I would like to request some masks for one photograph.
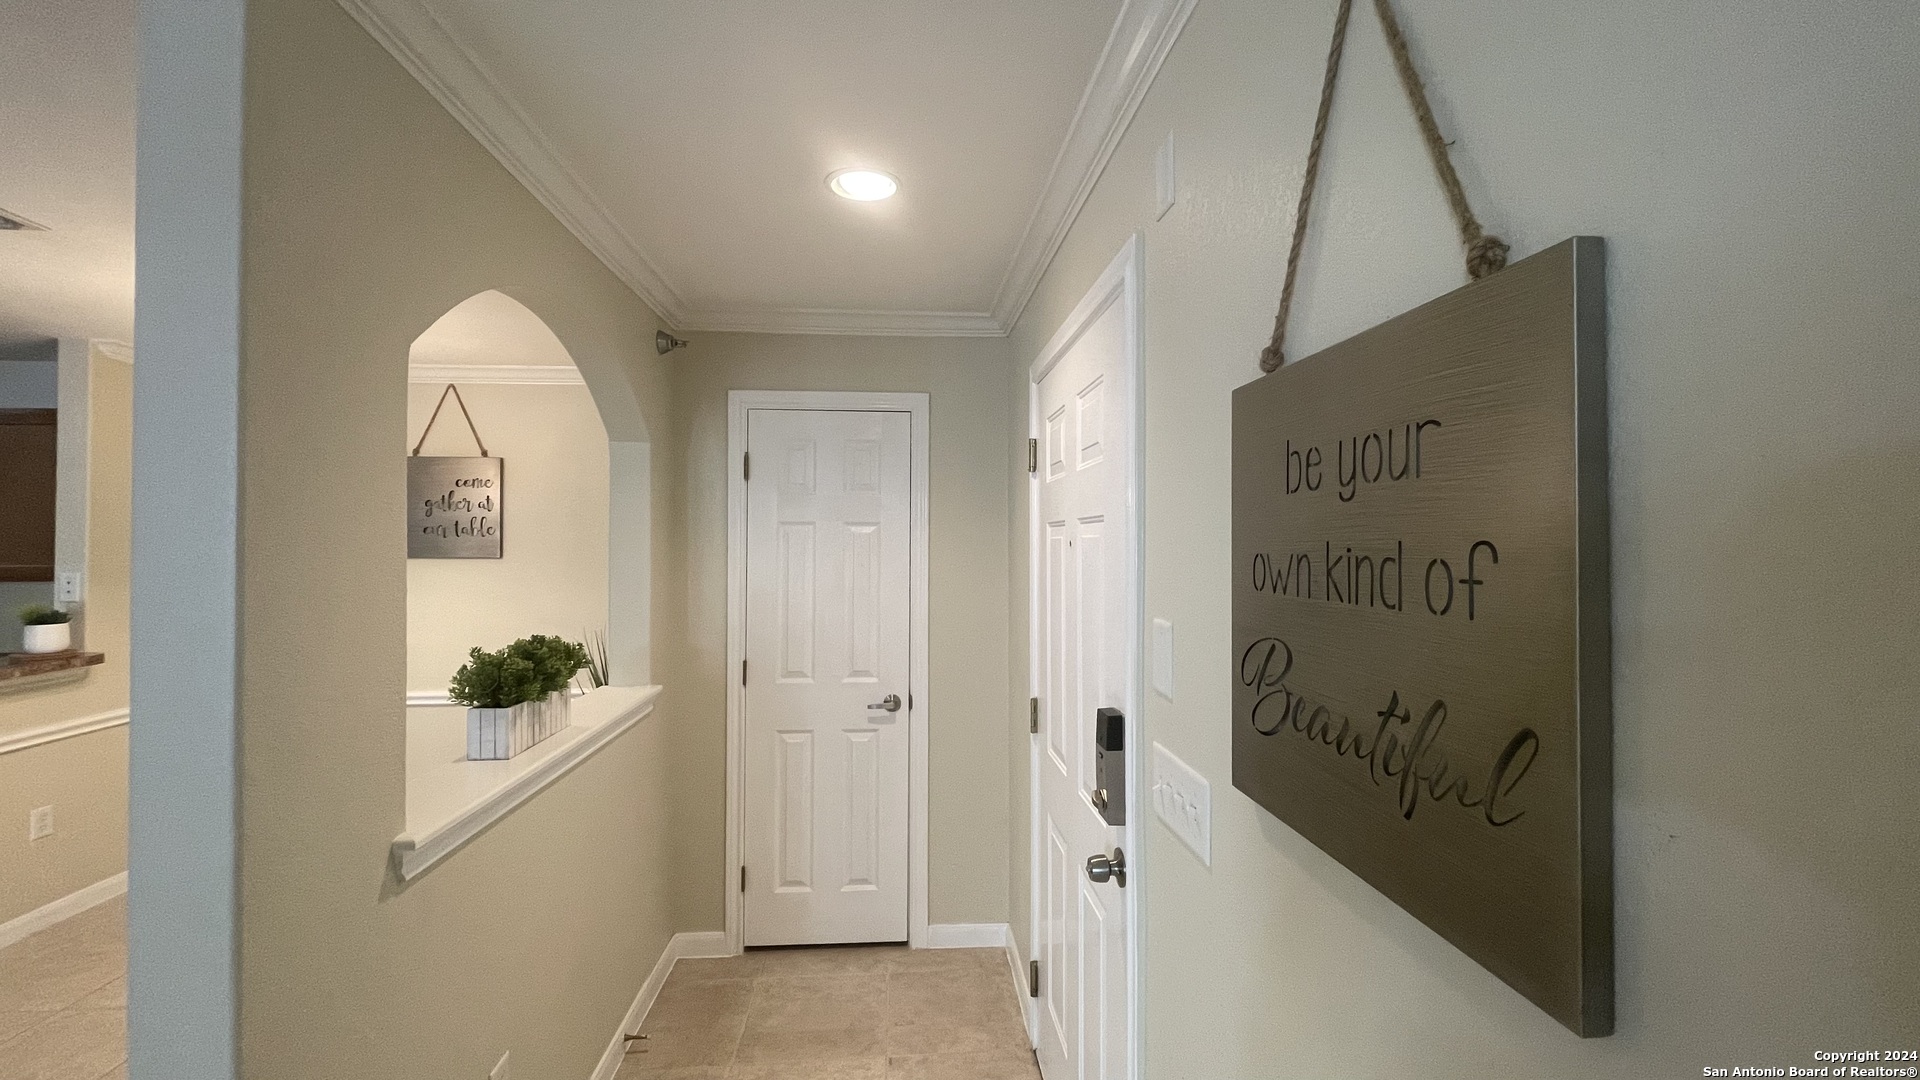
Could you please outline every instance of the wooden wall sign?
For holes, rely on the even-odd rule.
[[[501,558],[503,553],[502,524],[504,459],[497,457],[408,457],[408,558],[461,559]]]
[[[1233,405],[1234,785],[1581,1036],[1609,1035],[1613,1024],[1609,564],[1603,241],[1578,236],[1235,391]]]

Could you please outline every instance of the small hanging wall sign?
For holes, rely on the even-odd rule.
[[[408,558],[465,559],[501,558],[503,553],[502,522],[504,460],[489,455],[456,387],[448,384],[408,462]],[[459,406],[480,451],[479,457],[421,457],[420,452],[449,394]]]

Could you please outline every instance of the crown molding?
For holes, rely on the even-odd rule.
[[[1034,210],[997,295],[992,314],[1005,333],[1013,329],[1078,216],[1192,12],[1198,0],[1126,0],[1075,115],[1041,197]]]
[[[742,309],[691,312],[684,327],[690,332],[734,332],[874,336],[914,336],[965,337],[1003,336],[1007,330],[992,314],[984,312],[902,312],[823,309],[779,309],[759,310]]]
[[[421,0],[337,0],[412,75],[575,236],[672,327],[685,331],[924,336],[1000,336],[1014,327],[1094,187],[1198,0],[1125,0],[999,288],[991,312],[894,312],[827,309],[693,310],[475,55],[461,44]]]
[[[687,309],[680,296],[517,104],[510,99],[484,65],[419,0],[338,0],[342,7],[456,118],[485,148],[618,277],[670,325],[678,326]]]
[[[569,365],[468,365],[417,364],[409,366],[409,381],[413,383],[447,384],[584,385],[584,379],[576,367]]]

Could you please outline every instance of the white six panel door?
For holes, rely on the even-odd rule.
[[[1130,1071],[1127,904],[1118,883],[1096,884],[1087,878],[1086,859],[1121,847],[1132,853],[1127,829],[1110,827],[1093,805],[1095,713],[1102,706],[1127,711],[1132,658],[1132,529],[1129,489],[1131,410],[1125,303],[1110,304],[1038,384],[1039,446],[1037,478],[1039,595],[1038,608],[1040,728],[1036,758],[1039,782],[1040,876],[1038,943],[1042,965],[1037,1051],[1047,1080],[1126,1080]]]
[[[907,940],[909,919],[909,745],[911,418],[908,413],[754,409],[748,412],[748,485],[746,597],[744,919],[746,945],[783,945]],[[897,712],[877,707],[891,695],[899,700]]]

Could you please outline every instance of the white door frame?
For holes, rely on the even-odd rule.
[[[1127,537],[1133,594],[1126,606],[1132,624],[1129,639],[1125,730],[1127,778],[1127,872],[1131,882],[1123,892],[1127,916],[1128,1018],[1132,1079],[1139,1080],[1144,1071],[1143,976],[1142,964],[1143,898],[1147,858],[1144,848],[1145,770],[1143,643],[1145,620],[1144,583],[1144,395],[1143,238],[1137,231],[1128,240],[1029,367],[1029,438],[1040,439],[1039,384],[1084,332],[1116,302],[1126,305],[1126,361],[1133,400],[1125,415],[1133,430],[1126,481],[1131,522]],[[1039,654],[1041,545],[1043,541],[1037,472],[1028,477],[1029,548],[1029,696],[1039,696],[1043,659]],[[1038,948],[1042,910],[1040,861],[1042,840],[1039,737],[1029,736],[1030,859],[1029,949]],[[1030,1040],[1037,1038],[1037,1015],[1029,1000],[1026,1011]]]
[[[909,793],[909,945],[917,949],[927,947],[928,809],[928,646],[929,394],[923,393],[729,390],[728,444],[727,767],[725,930],[730,951],[738,954],[745,947],[741,882],[744,841],[744,690],[739,675],[745,656],[747,531],[747,485],[741,464],[747,448],[747,418],[750,409],[899,412],[910,413],[912,429],[910,556]]]

